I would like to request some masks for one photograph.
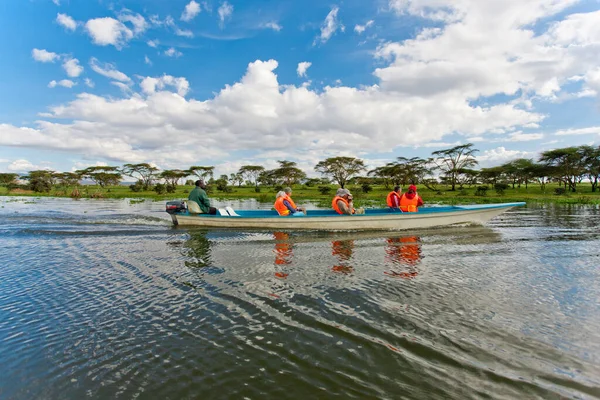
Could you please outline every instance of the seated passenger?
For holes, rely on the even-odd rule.
[[[190,193],[188,197],[188,211],[193,214],[202,213],[214,215],[217,213],[217,209],[210,206],[210,202],[206,193],[206,183],[202,180],[197,180],[195,183],[195,187]]]
[[[417,193],[417,187],[414,185],[410,185],[407,193],[403,194],[400,199],[400,209],[404,212],[418,212],[418,207],[423,205],[423,201]]]
[[[388,194],[387,197],[386,202],[388,206],[392,209],[396,211],[400,210],[401,189],[402,188],[398,185],[394,187],[393,191]]]
[[[355,214],[355,210],[353,206],[353,201],[352,203],[353,198],[349,190],[341,188],[339,188],[336,193],[336,195],[332,201],[332,206],[335,211],[339,214],[345,214],[350,215]]]
[[[289,187],[284,188],[284,190],[286,194],[288,202],[291,204],[292,208],[293,208],[298,212],[302,212],[305,214],[306,214],[306,210],[304,207],[300,207],[296,206],[295,202],[294,202],[291,197],[292,189]]]
[[[279,191],[276,196],[276,200],[274,204],[274,207],[280,216],[286,216],[293,215],[297,213],[297,208],[293,207],[288,198],[287,194],[283,191]]]

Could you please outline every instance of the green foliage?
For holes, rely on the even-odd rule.
[[[175,193],[177,188],[177,186],[172,184],[166,184],[165,187],[167,193]]]
[[[361,186],[362,192],[364,193],[368,193],[372,191],[373,190],[372,186],[368,183],[363,183]]]
[[[467,143],[467,144],[456,146],[452,148],[436,151],[431,154],[434,156],[439,169],[445,174],[449,181],[451,186],[451,190],[454,192],[461,170],[467,169],[478,164],[477,160],[475,159],[474,155],[478,150],[473,148],[473,143]]]
[[[490,188],[487,186],[478,186],[476,191],[475,194],[476,196],[480,196],[485,197],[487,194],[487,190]]]
[[[0,185],[3,186],[7,186],[15,183],[16,179],[19,175],[15,173],[0,173]]]
[[[319,186],[318,188],[319,192],[323,195],[325,195],[329,194],[332,190],[331,186]]]
[[[319,162],[314,169],[318,172],[325,176],[329,176],[343,188],[344,188],[347,182],[362,171],[366,170],[363,160],[351,157],[333,157]]]
[[[53,184],[53,172],[45,170],[37,170],[35,171],[30,171],[28,176],[22,177],[29,181],[29,186],[32,191],[39,193],[48,193],[52,190]]]
[[[562,195],[566,194],[566,189],[563,187],[559,187],[554,189],[554,194],[557,195]]]
[[[255,193],[259,193],[261,192],[261,188],[258,186],[257,185],[254,189]]]
[[[509,185],[505,183],[496,183],[494,186],[494,188],[497,194],[499,195],[503,195],[506,189],[507,190],[509,187]]]
[[[144,183],[142,180],[138,180],[135,184],[129,186],[129,189],[132,191],[137,193],[142,191],[144,188]]]
[[[165,194],[166,190],[165,184],[159,183],[157,183],[154,187],[154,191],[159,195]]]

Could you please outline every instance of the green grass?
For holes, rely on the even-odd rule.
[[[476,186],[466,187],[462,190],[451,191],[443,187],[437,192],[430,190],[421,185],[418,192],[427,204],[479,204],[523,201],[541,203],[576,204],[600,204],[600,192],[591,193],[591,185],[583,183],[578,185],[578,192],[555,195],[554,190],[558,185],[547,185],[546,190],[542,191],[539,185],[530,185],[526,190],[525,186],[506,189],[501,196],[492,189],[488,190],[486,196],[475,196]],[[90,198],[96,193],[101,193],[102,198],[117,199],[143,199],[162,200],[185,199],[194,186],[178,186],[175,193],[159,195],[152,191],[132,192],[128,186],[114,186],[100,190],[97,186],[85,186],[80,188],[81,198]],[[262,187],[261,193],[256,193],[253,187],[234,187],[231,193],[220,192],[214,189],[208,196],[214,199],[247,199],[254,198],[261,202],[274,202],[276,190],[271,187]],[[302,185],[295,185],[293,189],[293,197],[296,203],[300,204],[304,201],[312,201],[322,207],[330,207],[331,201],[334,195],[336,186],[332,185],[331,193],[323,196],[316,187],[306,187]],[[367,194],[362,192],[361,187],[352,185],[348,187],[354,195],[355,206],[381,206],[385,205],[385,199],[390,190],[382,186],[374,186],[373,191]],[[69,197],[71,191],[60,188],[44,194],[20,190],[9,192],[4,187],[0,187],[0,196],[62,197]]]

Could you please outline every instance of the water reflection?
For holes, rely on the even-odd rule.
[[[190,231],[189,233],[190,237],[184,244],[188,258],[185,262],[185,266],[191,268],[203,268],[209,266],[211,262],[210,260],[211,256],[211,242],[207,237],[207,233],[204,229],[199,231]]]
[[[274,232],[273,234],[275,241],[275,246],[274,250],[275,256],[274,265],[281,267],[288,265],[292,263],[293,249],[292,244],[290,241],[289,234],[284,232]],[[284,279],[290,274],[282,270],[277,270],[274,274],[276,277]]]
[[[419,236],[406,236],[404,237],[394,237],[386,238],[386,245],[385,249],[387,261],[391,262],[394,268],[392,270],[383,272],[387,275],[407,279],[414,279],[418,274],[418,270],[416,266],[422,261],[422,250]]]
[[[352,273],[355,269],[349,264],[352,259],[355,244],[354,240],[335,240],[331,242],[332,248],[332,255],[338,259],[337,263],[332,267],[332,271],[345,274]]]

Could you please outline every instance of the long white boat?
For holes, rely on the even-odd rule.
[[[279,216],[275,210],[234,210],[230,207],[220,209],[218,215],[196,214],[190,214],[182,202],[168,202],[167,211],[171,216],[174,224],[184,226],[195,226],[217,228],[303,230],[325,230],[329,231],[344,230],[399,230],[425,228],[468,223],[482,224],[514,207],[525,206],[525,202],[472,205],[462,205],[442,207],[421,207],[418,212],[414,213],[395,211],[388,209],[366,209],[364,214],[356,215],[338,215],[334,210],[308,210],[306,215],[300,216]]]

